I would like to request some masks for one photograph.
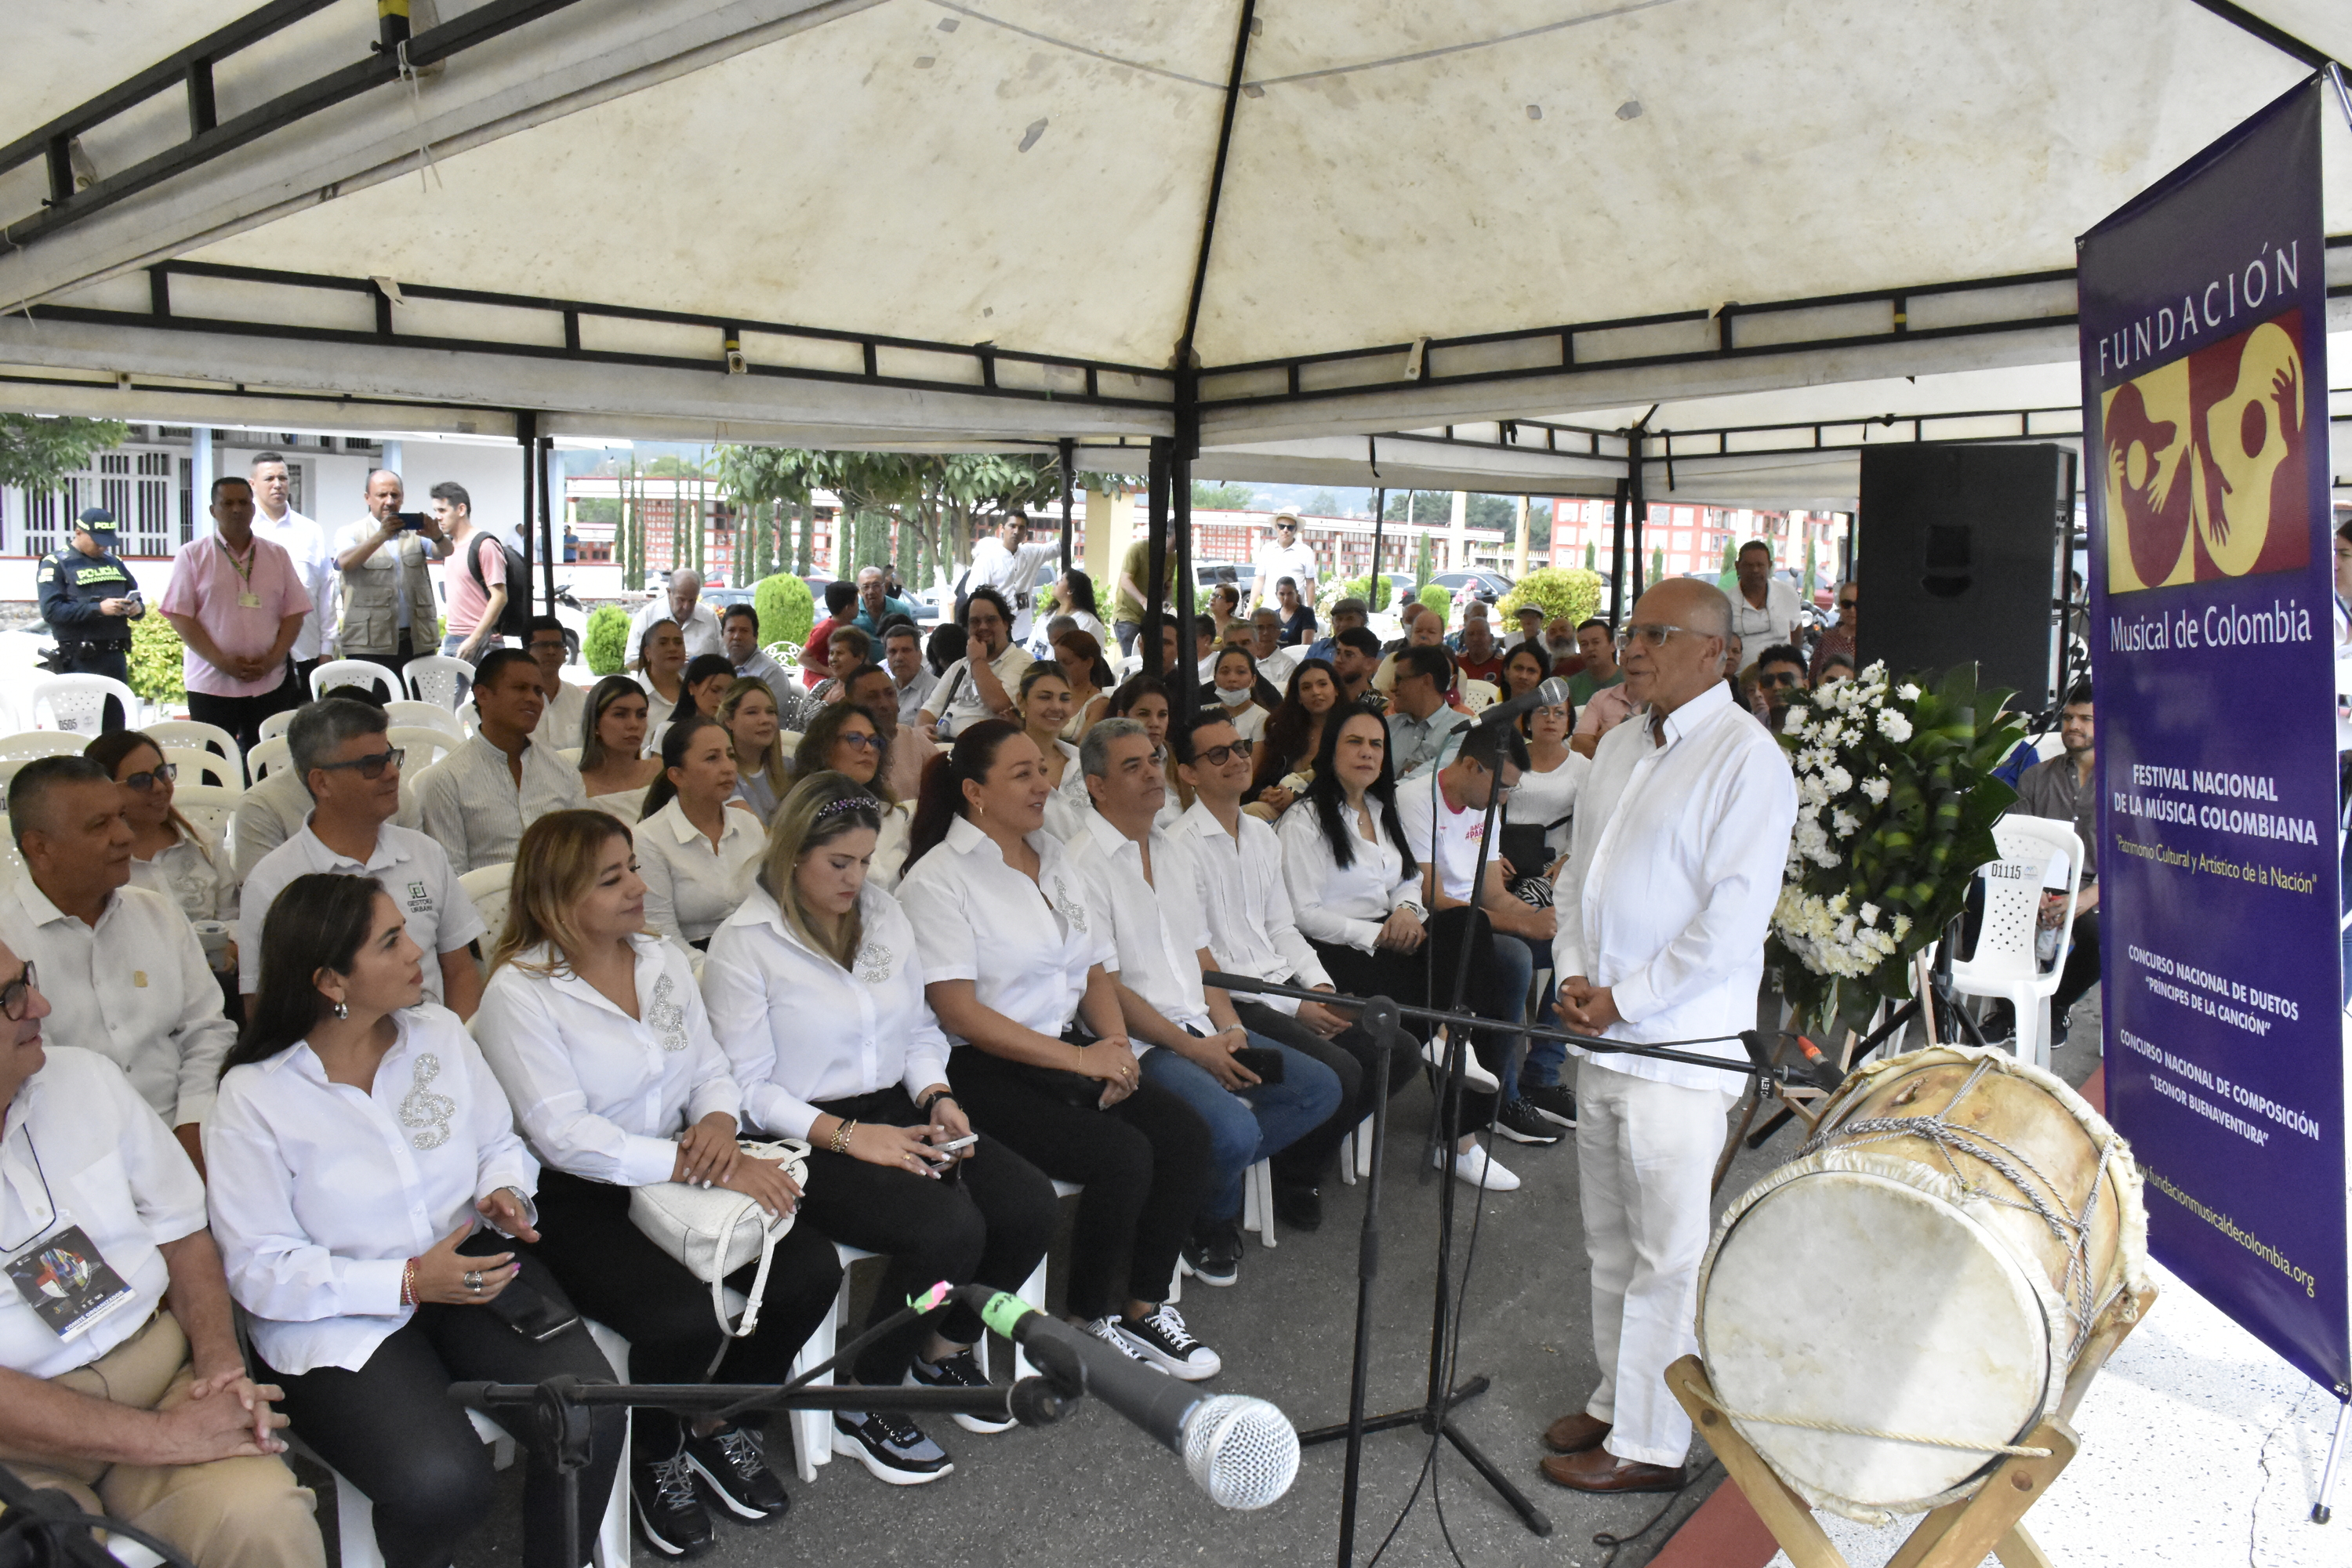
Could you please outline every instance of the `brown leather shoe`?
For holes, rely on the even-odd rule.
[[[1612,1425],[1580,1411],[1559,1418],[1548,1427],[1543,1436],[1544,1445],[1554,1453],[1567,1455],[1584,1453],[1601,1446],[1612,1429]]]
[[[1603,1449],[1595,1448],[1580,1455],[1547,1458],[1539,1462],[1546,1479],[1569,1489],[1590,1493],[1634,1493],[1679,1491],[1686,1483],[1686,1468],[1680,1467],[1668,1468],[1621,1459]]]

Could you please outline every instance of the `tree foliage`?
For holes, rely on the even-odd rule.
[[[124,422],[72,417],[46,418],[18,414],[0,414],[0,484],[35,492],[55,490],[68,474],[86,468],[96,453],[120,445],[129,435]]]
[[[1214,483],[1195,480],[1191,485],[1191,506],[1196,510],[1244,510],[1252,509],[1255,499],[1254,488],[1243,482]]]
[[[152,702],[175,704],[184,700],[183,640],[163,616],[151,609],[150,613],[131,622],[131,646],[128,658],[129,685],[134,692]]]
[[[615,605],[601,605],[588,616],[581,654],[592,672],[600,678],[622,672],[626,658],[630,614]]]
[[[1565,616],[1572,626],[1592,616],[1599,607],[1603,585],[1598,574],[1586,569],[1545,567],[1529,572],[1497,605],[1496,615],[1500,625],[1515,625],[1517,609],[1524,604],[1537,604],[1544,609],[1547,622]]]
[[[754,605],[760,618],[759,635],[762,647],[781,642],[797,647],[806,641],[814,621],[814,599],[806,582],[793,574],[780,574],[761,580],[754,587]]]

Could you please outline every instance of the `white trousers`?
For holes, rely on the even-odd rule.
[[[1667,1467],[1683,1465],[1692,1435],[1691,1421],[1664,1384],[1664,1373],[1675,1360],[1695,1352],[1696,1281],[1710,1235],[1709,1185],[1727,1132],[1726,1115],[1737,1098],[1729,1089],[1695,1089],[1628,1075],[1588,1058],[1580,1064],[1576,1083],[1581,1212],[1591,1267],[1593,1340],[1601,1378],[1586,1412],[1613,1426],[1604,1447],[1618,1458]]]

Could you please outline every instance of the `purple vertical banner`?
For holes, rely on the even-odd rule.
[[[2320,132],[2322,84],[2315,78],[2243,122],[2082,238],[2078,276],[2101,826],[2098,861],[2107,1107],[2146,1172],[2152,1250],[2157,1258],[2301,1370],[2344,1395],[2352,1378],[2347,1321],[2344,1026],[2342,1005]]]

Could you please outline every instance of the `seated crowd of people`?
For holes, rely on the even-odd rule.
[[[468,736],[413,774],[376,702],[333,695],[293,713],[286,764],[244,792],[226,846],[179,812],[163,746],[133,730],[21,767],[6,790],[23,873],[0,893],[0,1168],[14,1298],[0,1307],[0,1432],[13,1470],[172,1541],[200,1564],[320,1563],[317,1527],[282,1458],[286,1430],[367,1495],[387,1563],[444,1564],[486,1510],[490,1463],[447,1384],[614,1375],[583,1327],[526,1331],[586,1316],[626,1339],[633,1381],[780,1384],[839,1293],[838,1242],[888,1259],[871,1322],[934,1280],[1019,1289],[1056,1232],[1055,1179],[1080,1187],[1063,1288],[1069,1320],[1121,1353],[1187,1381],[1216,1377],[1223,1363],[1168,1300],[1176,1279],[1236,1283],[1246,1173],[1269,1162],[1276,1221],[1312,1229],[1342,1142],[1434,1045],[1390,1059],[1338,994],[1446,1005],[1464,973],[1475,1088],[1449,1106],[1439,1166],[1486,1192],[1517,1187],[1477,1130],[1541,1148],[1577,1122],[1559,1046],[1523,1049],[1535,975],[1551,962],[1551,889],[1594,740],[1627,715],[1605,621],[1445,639],[1433,612],[1384,647],[1346,599],[1324,636],[1286,600],[1197,654],[1169,621],[1157,672],[1118,677],[1085,574],[1068,573],[1034,656],[1003,593],[979,585],[928,643],[878,579],[834,584],[796,671],[760,650],[756,612],[685,612],[641,616],[628,674],[571,687],[554,621],[478,660]],[[746,1524],[782,1518],[790,1501],[754,1426],[738,1420],[600,1409],[578,1498],[588,1541],[628,1443],[630,1498],[647,1542],[673,1556],[710,1544],[713,1509]],[[754,1282],[757,1329],[736,1338],[713,1311],[712,1289],[635,1226],[632,1191],[672,1181],[724,1188],[798,1217]],[[982,1385],[978,1318],[950,1304],[872,1343],[837,1378],[879,1387]],[[836,1414],[832,1446],[893,1485],[935,1481],[956,1463],[917,1421],[882,1410]],[[527,1562],[555,1568],[562,1492],[551,1455],[533,1452],[523,1489]],[[1503,726],[1474,726],[1470,710],[1562,673],[1575,695]],[[509,867],[503,924],[490,930],[459,879]],[[739,1137],[805,1140],[806,1182],[739,1149]],[[1211,971],[1335,995],[1329,1003],[1226,993]],[[1500,837],[1477,878],[1483,813],[1500,795]]]

